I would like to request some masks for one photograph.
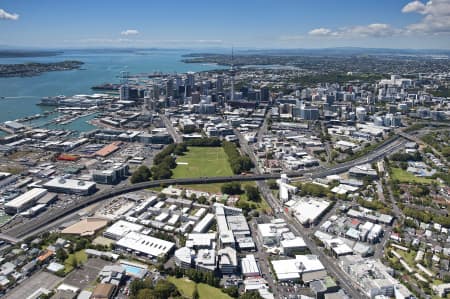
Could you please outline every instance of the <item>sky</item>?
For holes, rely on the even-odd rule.
[[[450,49],[450,0],[415,1],[407,0],[226,0],[219,1],[209,0],[160,0],[75,0],[0,0],[0,46],[52,48],[138,47],[198,48],[224,48],[233,46],[238,48],[311,48],[348,47],[432,49]]]

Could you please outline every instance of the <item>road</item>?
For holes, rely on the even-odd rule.
[[[323,252],[312,240],[306,229],[288,213],[284,212],[282,204],[276,199],[265,181],[257,181],[260,192],[274,212],[277,217],[283,218],[290,227],[291,231],[303,238],[311,253],[317,256],[330,274],[338,281],[341,287],[347,294],[353,298],[362,298],[366,297],[365,295],[353,281],[338,265],[336,259],[330,257]],[[388,141],[364,157],[338,165],[338,166],[328,169],[321,168],[315,172],[310,173],[311,178],[324,176],[346,171],[355,165],[372,162],[403,147],[405,141],[395,137]],[[255,165],[255,171],[257,174],[261,173],[253,150],[243,136],[237,130],[236,132],[241,146],[241,150],[248,155]],[[258,133],[258,140],[264,133],[264,126],[262,126]]]
[[[183,141],[182,137],[176,130],[173,126],[170,120],[165,114],[161,113],[159,115],[161,118],[168,131],[175,143],[180,143]]]
[[[236,181],[256,181],[280,178],[280,174],[257,174],[251,175],[239,175],[223,177],[208,177],[158,180],[129,185],[121,186],[92,195],[73,202],[63,208],[45,212],[29,221],[2,232],[5,234],[19,239],[26,235],[30,235],[37,229],[71,213],[74,213],[83,208],[96,202],[129,192],[165,185],[190,184],[203,184]],[[292,177],[305,176],[309,178],[316,178],[344,172],[354,166],[366,163],[370,163],[395,151],[404,145],[405,140],[397,136],[387,141],[382,145],[366,156],[329,168],[319,168],[307,171],[287,172],[288,176]],[[253,152],[248,146],[248,144],[245,140],[242,144],[244,149],[248,150],[251,158],[255,159]],[[264,189],[265,187],[259,183],[260,188]],[[237,137],[243,138],[240,133]]]

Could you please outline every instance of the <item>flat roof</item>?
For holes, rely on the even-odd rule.
[[[300,272],[307,273],[326,270],[325,268],[316,255],[296,255],[296,259],[276,260],[271,261],[275,272],[276,272],[278,279],[283,280],[292,280],[300,278]]]
[[[203,247],[207,246],[208,247],[212,245],[212,243],[216,238],[216,233],[191,233],[187,235],[186,246],[188,247],[201,246]]]
[[[286,239],[281,241],[281,246],[284,248],[306,248],[307,246],[302,237],[296,237],[292,239]]]
[[[123,237],[124,236],[130,232],[139,232],[143,230],[144,226],[139,224],[137,224],[123,220],[119,220],[112,225],[105,231],[105,235],[111,235]]]
[[[253,254],[249,254],[245,256],[247,257],[241,259],[241,263],[242,273],[244,275],[254,274],[258,275],[260,274],[260,270]]]
[[[61,177],[57,177],[42,185],[46,188],[58,188],[75,190],[82,191],[87,191],[91,188],[96,186],[96,183],[91,181],[85,181],[73,179],[65,179]]]
[[[130,232],[118,241],[115,245],[143,253],[155,257],[163,255],[168,253],[175,245],[173,242],[163,240],[150,236],[144,235],[140,233],[134,232]]]
[[[214,214],[208,213],[199,221],[193,229],[193,232],[200,233],[201,233],[207,230],[214,219]]]
[[[315,221],[327,208],[330,204],[330,202],[324,200],[311,198],[301,199],[294,203],[293,208],[295,212],[295,217],[303,224]]]
[[[5,204],[6,207],[15,208],[19,208],[23,206],[32,201],[36,201],[43,196],[49,192],[45,189],[41,188],[34,188],[15,198],[11,201]]]
[[[101,229],[107,225],[108,221],[103,219],[97,218],[86,218],[68,227],[61,231],[61,233],[66,234],[88,235],[92,235],[97,231]]]

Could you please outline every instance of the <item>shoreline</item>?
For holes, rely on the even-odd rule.
[[[0,64],[0,78],[19,78],[39,76],[47,72],[61,71],[74,70],[81,70],[81,66],[85,63],[81,61],[71,60],[64,60],[66,61],[47,63],[42,63],[34,62],[30,63],[12,64]]]

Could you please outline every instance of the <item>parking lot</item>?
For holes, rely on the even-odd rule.
[[[43,288],[51,290],[64,280],[64,278],[55,275],[44,271],[35,274],[31,277],[23,282],[19,287],[14,288],[11,292],[6,294],[5,298],[12,299],[22,299],[26,298],[30,295],[37,291],[39,288]]]
[[[64,279],[64,283],[83,289],[90,285],[93,285],[100,270],[106,265],[112,264],[111,262],[107,261],[97,258],[89,258],[85,264],[83,264],[80,268],[73,271]]]

